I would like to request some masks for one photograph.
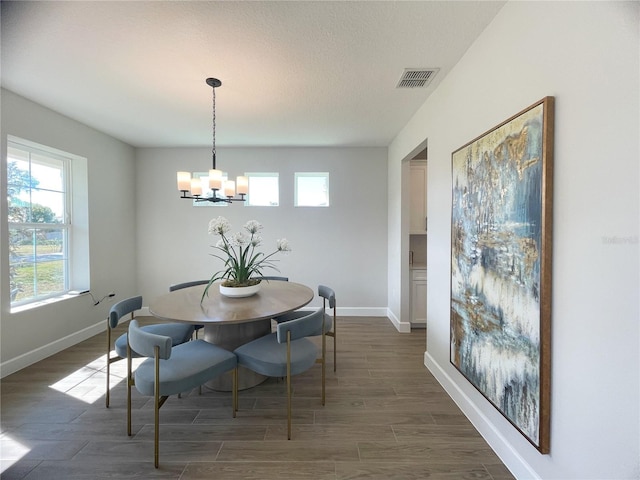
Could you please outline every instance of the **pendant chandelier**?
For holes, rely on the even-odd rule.
[[[183,171],[177,172],[177,179],[178,189],[181,194],[180,198],[194,200],[198,202],[206,201],[215,203],[220,202],[244,201],[246,193],[248,195],[248,178],[244,176],[238,176],[235,182],[232,180],[225,180],[221,170],[216,169],[216,132],[215,89],[222,84],[220,80],[215,78],[209,78],[205,81],[212,89],[213,94],[212,97],[213,106],[212,111],[212,167],[209,171],[208,177],[192,178],[191,173]],[[211,195],[203,195],[203,191],[211,190]],[[236,197],[236,193],[240,196]]]

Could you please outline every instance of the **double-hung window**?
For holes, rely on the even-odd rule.
[[[9,140],[7,147],[7,178],[10,284],[11,307],[43,300],[68,292],[70,283],[69,245],[71,220],[70,215],[70,183],[71,159],[60,152],[49,151],[44,147],[36,146],[27,142]]]

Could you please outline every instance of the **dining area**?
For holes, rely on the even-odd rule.
[[[154,466],[159,467],[159,410],[170,395],[179,395],[196,388],[201,395],[203,386],[211,391],[230,392],[232,416],[238,411],[238,391],[258,386],[270,376],[286,380],[287,438],[291,440],[291,376],[304,372],[319,362],[321,369],[321,403],[325,404],[325,362],[327,333],[334,337],[334,360],[336,355],[335,334],[335,291],[320,284],[318,293],[323,299],[322,307],[311,311],[299,310],[313,300],[314,292],[308,286],[288,281],[287,277],[262,277],[253,292],[224,294],[224,283],[201,280],[170,285],[168,293],[160,296],[151,302],[149,311],[160,323],[140,326],[135,315],[142,306],[142,296],[134,297],[117,302],[110,310],[108,321],[106,408],[110,403],[110,364],[124,358],[127,362],[127,434],[132,435],[131,402],[132,386],[140,393],[154,398]],[[115,340],[115,356],[111,355],[111,331],[123,317],[129,317],[128,331]],[[146,359],[133,372],[132,359],[141,357]],[[321,349],[306,338],[321,336]],[[333,316],[326,313],[326,307],[332,308]]]
[[[204,386],[217,391],[230,391],[233,418],[238,410],[238,391],[257,386],[268,377],[287,378],[287,438],[291,440],[291,377],[307,370],[317,363],[321,364],[321,403],[325,404],[326,335],[334,338],[334,370],[336,350],[336,304],[335,291],[321,284],[316,290],[323,299],[322,307],[307,311],[300,309],[313,300],[314,292],[307,286],[289,281],[287,277],[261,275],[264,269],[276,269],[272,257],[278,253],[291,251],[287,239],[278,239],[276,250],[268,255],[259,250],[262,240],[259,234],[263,226],[255,220],[248,221],[240,232],[230,235],[231,224],[225,217],[219,216],[209,222],[209,233],[219,237],[213,256],[224,262],[223,269],[213,274],[209,280],[194,280],[170,285],[169,292],[153,300],[148,311],[162,323],[140,326],[135,313],[141,310],[143,301],[140,295],[120,300],[111,307],[107,321],[106,383],[105,406],[110,407],[110,365],[122,359],[127,360],[127,435],[132,436],[132,386],[141,394],[154,398],[154,467],[159,468],[160,409],[169,397]],[[125,318],[129,321],[128,330],[116,338],[112,355],[112,331]],[[307,339],[314,336],[321,336],[321,349]],[[133,369],[133,358],[145,358],[141,364]],[[333,317],[325,312],[327,307],[333,310]],[[203,338],[198,338],[198,331],[203,331]]]

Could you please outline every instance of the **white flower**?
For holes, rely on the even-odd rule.
[[[254,234],[255,234],[263,228],[262,224],[255,220],[251,220],[246,223],[244,227],[247,231],[253,235]]]
[[[284,239],[278,239],[277,242],[277,249],[278,251],[287,252],[291,251],[291,248],[289,243],[287,239],[283,238]]]
[[[248,244],[249,240],[247,236],[243,233],[241,232],[237,232],[231,237],[231,241],[234,246],[242,247]]]
[[[257,251],[255,248],[263,244],[263,240],[257,233],[263,228],[261,223],[254,220],[248,221],[244,226],[243,230],[232,234],[228,233],[232,227],[226,218],[220,216],[209,221],[209,233],[220,236],[215,246],[218,252],[211,255],[224,262],[223,269],[213,274],[210,281],[204,291],[201,302],[208,293],[210,286],[217,280],[221,280],[228,286],[244,286],[254,284],[264,275],[263,270],[272,269],[279,271],[276,267],[274,256],[280,252],[291,252],[291,246],[285,238],[277,240],[277,249],[267,254]]]
[[[211,220],[209,223],[209,228],[208,230],[209,234],[222,235],[226,233],[231,229],[231,225],[229,221],[224,217],[220,216]]]
[[[262,242],[262,238],[260,236],[254,235],[253,235],[250,243],[251,243],[252,246],[255,247],[259,246]]]

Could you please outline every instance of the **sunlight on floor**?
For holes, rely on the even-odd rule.
[[[32,449],[13,439],[7,435],[3,435],[0,439],[0,472],[3,472],[12,466],[28,453]]]
[[[97,400],[104,397],[106,385],[106,355],[102,355],[86,365],[49,386],[51,388],[88,404],[92,404]],[[110,392],[120,383],[126,380],[126,374],[127,368],[126,359],[111,364]],[[135,369],[143,359],[134,359],[132,368]],[[115,356],[115,352],[112,351],[110,355]]]
[[[102,355],[48,387],[52,389],[88,404],[92,404],[100,399],[104,399],[106,383],[106,355]],[[17,463],[35,447],[27,446],[12,438],[9,433],[0,434],[0,472],[4,472]],[[127,366],[126,358],[111,364],[110,390],[112,390],[122,382],[126,380]],[[144,358],[135,358],[132,367],[134,371]],[[110,355],[116,356],[113,350]]]

